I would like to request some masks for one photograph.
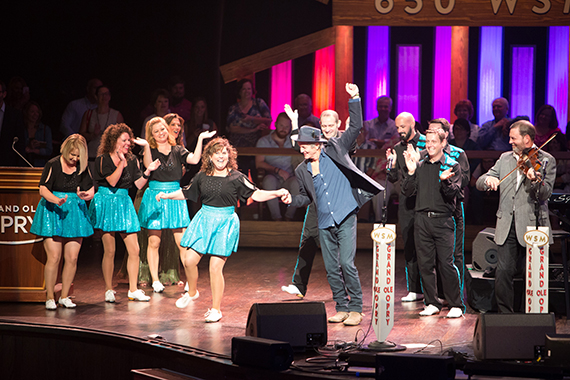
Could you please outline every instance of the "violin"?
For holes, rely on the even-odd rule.
[[[499,181],[499,184],[503,182],[507,177],[512,174],[515,170],[520,169],[524,174],[526,176],[531,167],[534,171],[536,176],[536,180],[541,180],[542,175],[539,171],[543,165],[538,158],[538,152],[555,137],[558,133],[554,133],[546,142],[539,147],[534,147],[525,149],[518,160],[516,167]]]

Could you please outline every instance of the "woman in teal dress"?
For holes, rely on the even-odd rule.
[[[68,308],[75,308],[76,304],[69,299],[69,291],[76,272],[78,255],[80,250],[83,238],[93,235],[93,229],[88,214],[88,210],[85,202],[93,198],[94,191],[92,179],[88,169],[87,146],[84,137],[78,134],[73,134],[64,141],[61,147],[61,155],[55,157],[47,162],[43,170],[39,186],[40,194],[42,198],[38,204],[30,232],[44,238],[44,246],[47,256],[47,261],[45,265],[45,283],[47,295],[46,309],[55,310],[58,305]],[[59,264],[63,254],[64,260],[61,295],[56,305],[55,298],[55,285],[58,273]]]
[[[242,173],[237,170],[237,152],[225,138],[215,138],[205,146],[202,158],[202,167],[188,188],[169,193],[161,192],[156,195],[156,200],[177,200],[190,199],[194,201],[201,200],[202,206],[192,220],[181,239],[181,246],[188,248],[181,252],[181,259],[185,269],[189,288],[176,302],[176,307],[183,308],[200,296],[197,289],[198,271],[197,266],[203,255],[210,255],[210,279],[212,294],[212,306],[205,314],[205,322],[217,322],[222,318],[221,303],[225,285],[223,274],[223,268],[227,259],[238,247],[240,223],[235,210],[239,201],[245,202],[251,197],[254,201],[262,202],[277,198],[284,200],[291,197],[286,189],[271,191],[260,190]]]
[[[134,184],[140,189],[145,185],[150,175],[161,163],[157,160],[153,161],[144,171],[140,170],[138,161],[131,151],[133,142],[140,142],[135,140],[132,131],[126,124],[120,123],[108,127],[103,133],[95,162],[95,169],[94,178],[98,184],[98,189],[90,205],[90,215],[94,228],[101,230],[104,253],[102,264],[102,270],[106,288],[105,302],[115,303],[115,293],[112,284],[116,243],[114,238],[118,232],[124,242],[128,253],[127,264],[127,270],[129,282],[128,300],[149,301],[150,297],[145,295],[143,290],[137,288],[137,282],[139,266],[139,248],[137,233],[140,229],[139,220],[127,190]]]
[[[215,132],[203,132],[199,137],[195,152],[191,153],[182,146],[177,145],[164,119],[160,117],[155,117],[148,121],[146,128],[147,143],[138,143],[142,145],[144,150],[143,161],[147,168],[153,161],[158,159],[161,164],[158,169],[151,174],[148,189],[145,190],[138,214],[141,227],[148,230],[148,236],[147,258],[154,292],[161,293],[164,289],[164,285],[160,282],[158,273],[159,261],[159,249],[161,242],[162,230],[171,228],[181,256],[183,255],[183,250],[180,246],[180,240],[184,231],[190,220],[187,205],[184,200],[171,200],[160,203],[154,198],[160,192],[173,192],[180,189],[180,182],[183,172],[183,164],[197,164],[200,159],[203,139],[212,137]],[[136,141],[146,141],[140,139]]]

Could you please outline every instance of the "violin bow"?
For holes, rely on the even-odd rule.
[[[558,133],[559,132],[556,132],[544,143],[539,147],[538,148],[536,154],[539,151],[552,140],[555,138]],[[512,170],[501,179],[498,185],[499,185],[508,177],[519,168],[518,163],[517,164],[513,170]],[[525,162],[529,160],[528,155],[524,161]]]

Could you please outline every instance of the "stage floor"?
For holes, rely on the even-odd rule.
[[[81,252],[74,284],[74,302],[78,303],[76,309],[59,308],[55,311],[46,310],[43,303],[0,303],[0,319],[5,320],[80,327],[120,333],[143,338],[156,333],[169,342],[193,347],[227,356],[231,356],[231,337],[244,336],[248,313],[253,303],[285,302],[296,302],[300,300],[281,291],[281,286],[289,284],[296,259],[297,251],[293,249],[282,249],[242,248],[228,259],[225,269],[226,288],[222,305],[223,319],[218,323],[205,323],[203,315],[211,305],[211,296],[208,273],[208,260],[205,256],[199,266],[200,275],[199,284],[200,297],[185,309],[177,309],[174,303],[183,291],[182,285],[168,286],[162,294],[154,294],[151,288],[144,289],[151,297],[151,302],[135,302],[127,300],[127,283],[122,280],[115,280],[116,304],[104,303],[104,285],[100,267],[102,253],[101,248],[92,248],[87,240]],[[423,309],[423,302],[402,303],[396,301],[394,327],[387,340],[409,347],[405,352],[410,354],[422,349],[422,353],[438,354],[449,348],[464,353],[474,360],[472,346],[473,332],[478,313],[468,307],[464,317],[457,319],[445,319],[446,307],[439,316],[421,317],[417,314]],[[358,250],[356,263],[360,273],[364,299],[364,318],[360,326],[348,327],[341,324],[328,324],[328,341],[360,342],[366,344],[376,340],[371,324],[372,296],[372,250]],[[320,251],[315,260],[308,291],[304,301],[325,301],[327,315],[333,315],[335,311]],[[396,296],[398,300],[407,293],[405,279],[403,253],[399,250],[396,256]],[[557,317],[557,333],[570,335],[570,326],[564,317]],[[121,266],[122,254],[118,251],[116,261],[116,271]]]

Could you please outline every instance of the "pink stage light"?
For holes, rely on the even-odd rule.
[[[421,51],[421,46],[417,45],[398,46],[398,82],[396,108],[396,114],[403,112],[409,112],[414,116],[415,120],[420,121],[420,111],[419,107],[420,101],[420,73]]]
[[[314,75],[313,80],[313,112],[318,118],[325,109],[334,109],[335,93],[335,47],[334,45],[315,51]]]
[[[547,85],[547,103],[551,105],[555,108],[559,122],[559,126],[562,132],[566,132],[566,125],[568,121],[568,91],[569,47],[570,35],[568,26],[557,26],[555,27],[549,27],[549,47]]]
[[[294,108],[292,101],[292,61],[290,60],[274,66],[271,69],[271,101],[270,107],[273,123],[270,129],[275,129],[275,122],[279,113],[284,112],[284,105],[289,104]]]
[[[492,101],[497,98],[502,96],[503,38],[503,27],[480,27],[480,47],[478,95],[478,124],[480,125],[489,120],[494,119],[492,112]]]
[[[534,90],[535,48],[530,46],[512,46],[512,53],[511,85],[510,102],[511,117],[528,115],[532,123],[534,118]]]
[[[390,32],[389,27],[385,26],[368,26],[367,52],[366,73],[366,88],[364,102],[365,119],[371,119],[377,117],[377,112],[376,99],[380,96],[389,95],[390,59]]]
[[[433,85],[432,118],[444,118],[450,122],[451,83],[451,44],[452,28],[448,26],[435,28],[435,35],[433,81]]]

